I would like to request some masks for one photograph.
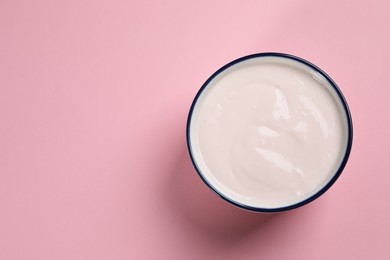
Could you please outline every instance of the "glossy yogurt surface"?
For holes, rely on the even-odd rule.
[[[209,82],[196,101],[191,118],[189,135],[192,155],[199,171],[208,184],[228,199],[245,206],[268,209],[285,207],[296,204],[308,198],[325,186],[334,175],[340,165],[346,150],[347,141],[347,117],[339,97],[329,82],[317,71],[305,64],[290,58],[274,56],[266,56],[247,59],[225,69]]]

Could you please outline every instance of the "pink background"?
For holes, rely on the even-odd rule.
[[[0,0],[0,259],[52,260],[63,259],[370,259],[390,259],[390,194],[389,123],[390,5],[387,1],[128,1],[115,0],[98,1]],[[224,64],[243,55],[266,51],[287,52],[308,59],[328,72],[339,85],[348,100],[353,118],[355,135],[351,158],[341,178],[324,196],[307,206],[284,214],[270,215],[255,214],[235,208],[219,199],[203,184],[191,165],[185,144],[185,125],[188,109],[195,94],[207,77]]]

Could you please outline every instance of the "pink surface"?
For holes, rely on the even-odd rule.
[[[241,1],[96,1],[0,0],[0,259],[50,260],[55,259],[361,259],[390,259],[390,207],[389,112],[390,25],[388,1]],[[263,51],[287,52],[310,60],[328,72],[339,85],[348,100],[353,117],[355,138],[351,158],[341,178],[324,196],[307,206],[284,214],[274,215],[255,214],[232,207],[218,198],[203,184],[191,165],[185,146],[185,122],[190,103],[202,83],[220,66],[240,56]]]

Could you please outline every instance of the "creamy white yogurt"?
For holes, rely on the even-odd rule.
[[[319,191],[334,177],[346,153],[348,137],[348,116],[336,91],[324,76],[306,64],[289,58],[276,56],[263,56],[244,60],[223,70],[207,84],[194,104],[189,126],[189,141],[193,159],[201,175],[212,188],[229,200],[241,205],[258,208],[269,209],[288,207],[303,201]]]

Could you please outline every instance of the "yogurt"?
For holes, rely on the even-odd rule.
[[[344,100],[340,92],[328,76],[312,65],[298,58],[281,54],[260,54],[246,57],[227,65],[209,79],[198,94],[193,104],[189,118],[187,132],[191,157],[201,177],[214,191],[233,204],[249,209],[264,211],[276,209],[293,208],[313,199],[328,188],[337,178],[345,164],[350,151],[351,133],[350,117]]]

